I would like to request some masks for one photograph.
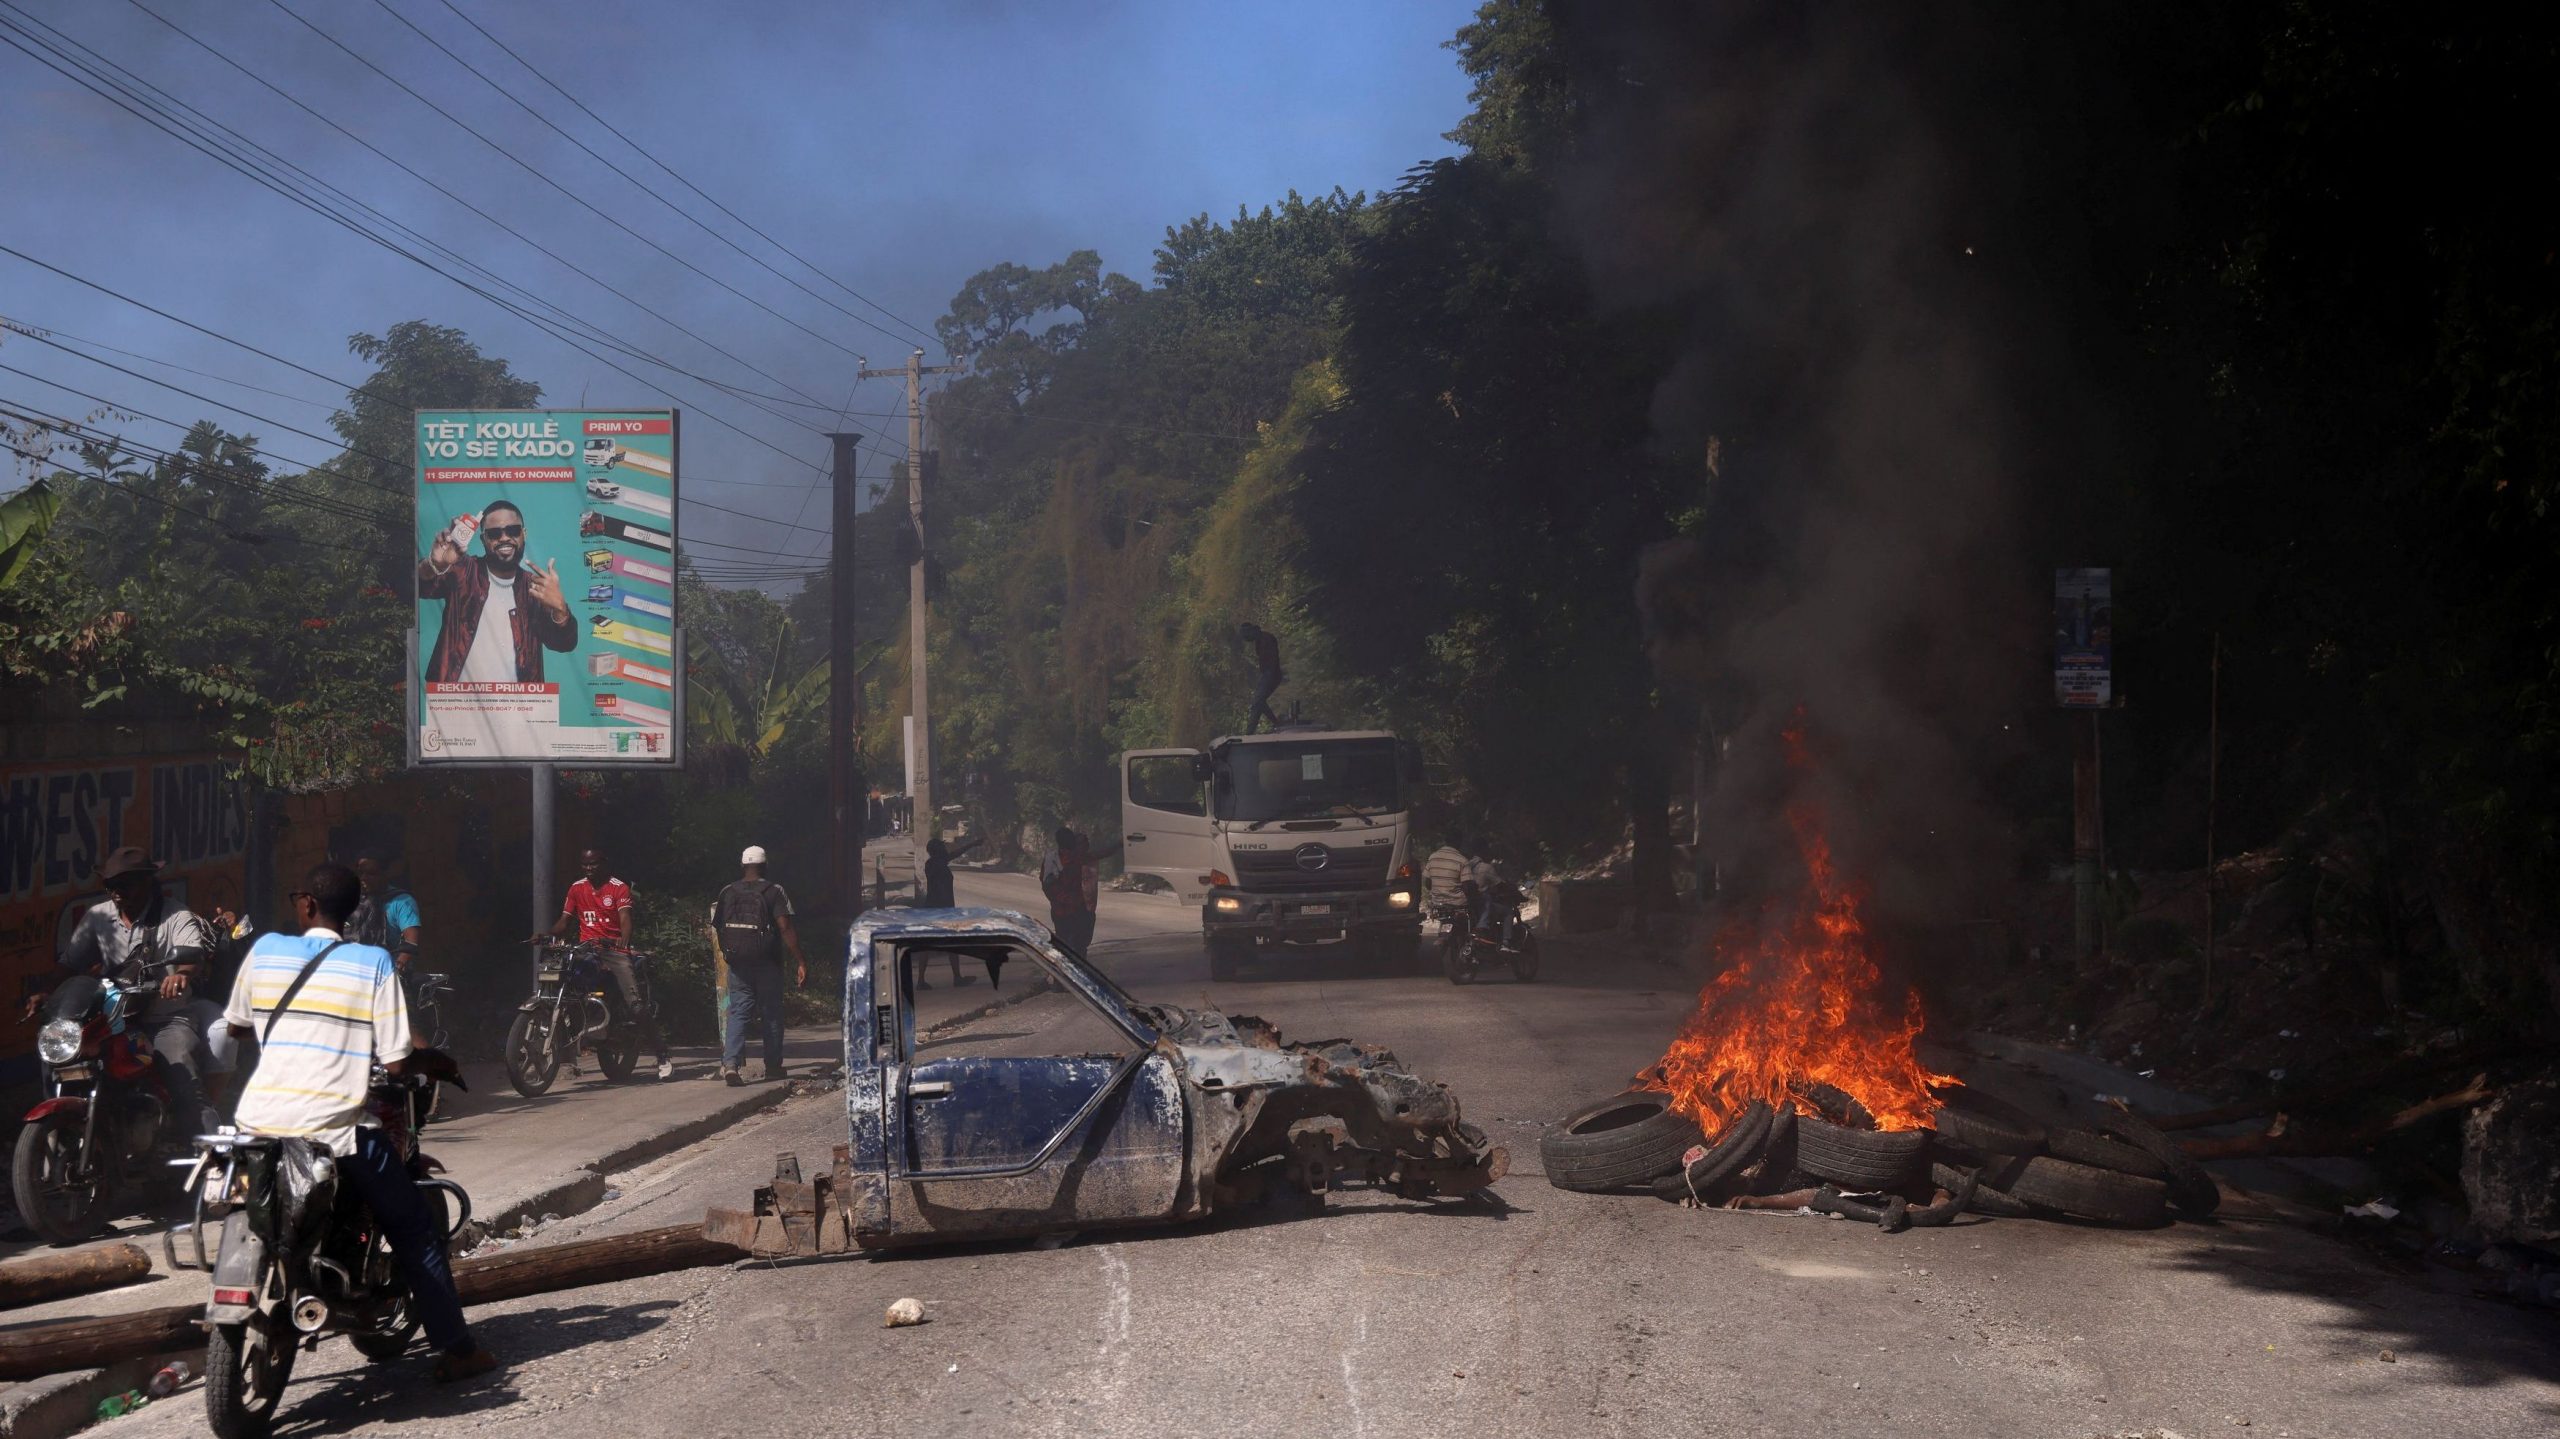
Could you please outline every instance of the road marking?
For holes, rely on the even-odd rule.
[[[1365,1300],[1356,1318],[1354,1343],[1340,1351],[1340,1368],[1344,1384],[1346,1400],[1352,1412],[1353,1426],[1352,1432],[1356,1439],[1368,1432],[1367,1418],[1355,1376],[1352,1349],[1366,1344],[1366,1311]]]

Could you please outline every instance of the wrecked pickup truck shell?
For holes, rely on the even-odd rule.
[[[850,931],[844,1009],[848,1139],[829,1170],[807,1181],[790,1155],[750,1211],[713,1209],[705,1233],[764,1254],[826,1253],[1187,1221],[1252,1201],[1276,1182],[1318,1195],[1344,1181],[1376,1184],[1413,1199],[1474,1194],[1503,1176],[1508,1155],[1462,1118],[1455,1095],[1406,1071],[1389,1050],[1342,1041],[1290,1045],[1260,1019],[1136,1002],[1027,916],[992,909],[903,909],[868,913]],[[919,1052],[910,982],[924,955],[959,952],[1029,962],[1126,1040],[1118,1054],[936,1057]]]

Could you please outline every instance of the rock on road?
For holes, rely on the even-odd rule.
[[[305,1358],[280,1432],[392,1434],[837,1435],[1703,1435],[2088,1436],[2148,1433],[2356,1436],[2542,1436],[2560,1419],[2560,1345],[2551,1322],[2394,1275],[2327,1239],[2241,1222],[2131,1233],[1998,1220],[1889,1236],[1845,1222],[1684,1210],[1641,1196],[1585,1196],[1550,1189],[1537,1171],[1538,1123],[1612,1090],[1657,1054],[1688,1002],[1664,973],[1640,967],[1460,989],[1418,972],[1379,978],[1336,960],[1213,986],[1195,937],[1144,916],[1096,959],[1142,997],[1265,1015],[1294,1039],[1344,1035],[1391,1045],[1417,1072],[1448,1082],[1514,1157],[1497,1204],[1417,1205],[1351,1190],[1319,1212],[1283,1208],[1187,1228],[1085,1238],[1052,1250],[1023,1244],[674,1274],[486,1308],[474,1324],[510,1364],[498,1379],[450,1391],[425,1382],[422,1355],[388,1368],[364,1366],[342,1342]],[[820,1157],[842,1136],[841,1094],[803,1096],[620,1181],[621,1198],[562,1226],[562,1239],[674,1223],[744,1198],[782,1149]],[[981,1017],[960,1041],[1036,1053],[1080,1024],[1073,1002],[1052,993]],[[202,1401],[195,1388],[102,1430],[121,1437],[198,1432]],[[883,1309],[902,1295],[922,1300],[929,1323],[883,1329]]]

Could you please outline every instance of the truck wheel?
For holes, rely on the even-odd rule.
[[[1250,941],[1239,943],[1231,939],[1213,937],[1206,940],[1206,945],[1210,977],[1213,981],[1224,982],[1238,979],[1250,950]]]

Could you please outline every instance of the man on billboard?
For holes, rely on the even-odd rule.
[[[461,545],[470,536],[461,523],[438,534],[417,571],[418,598],[443,600],[443,614],[425,672],[426,683],[538,683],[544,679],[543,651],[571,652],[579,639],[555,569],[523,564],[527,541],[523,514],[514,503],[498,499],[483,509],[476,526],[482,554],[469,557]]]

